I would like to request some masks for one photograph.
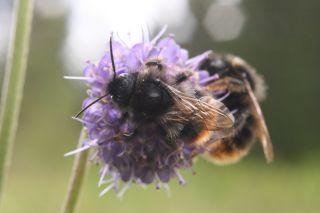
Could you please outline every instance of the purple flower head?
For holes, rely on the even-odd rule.
[[[82,119],[79,119],[87,129],[90,142],[85,143],[82,150],[93,146],[97,151],[97,158],[101,162],[102,166],[100,174],[101,178],[99,184],[110,183],[101,194],[103,194],[112,189],[118,190],[120,180],[128,184],[132,182],[143,184],[148,184],[155,183],[158,189],[161,185],[168,183],[173,178],[177,178],[180,184],[186,183],[179,173],[179,169],[192,169],[192,159],[201,152],[191,144],[186,143],[183,139],[178,139],[168,142],[159,129],[159,125],[151,123],[147,125],[134,137],[130,137],[134,132],[136,125],[132,120],[128,119],[123,122],[123,113],[119,107],[112,101],[110,96],[107,96],[100,101],[94,104],[84,112]],[[153,59],[161,60],[165,67],[167,68],[165,74],[169,79],[181,72],[186,70],[199,71],[186,82],[190,88],[198,85],[202,78],[208,77],[207,73],[199,70],[197,66],[201,60],[207,57],[208,52],[193,58],[189,59],[188,55],[188,51],[180,47],[175,41],[173,35],[160,39],[161,35],[158,35],[154,40],[141,42],[129,47],[124,43],[117,41],[113,41],[113,52],[115,65],[117,74],[126,73],[139,72],[141,68],[148,60]],[[89,62],[83,73],[87,83],[89,85],[88,96],[83,103],[83,108],[97,98],[105,95],[108,84],[113,77],[112,63],[110,53],[108,50],[96,64]],[[108,175],[111,179],[105,180]],[[125,134],[126,139],[121,138]],[[123,192],[119,190],[120,195]]]

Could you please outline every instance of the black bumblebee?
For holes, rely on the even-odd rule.
[[[192,125],[192,131],[203,129],[207,129],[211,131],[218,131],[226,129],[231,130],[234,122],[233,117],[225,106],[221,102],[217,101],[212,97],[208,95],[200,97],[196,97],[195,90],[181,86],[183,81],[186,81],[190,75],[184,79],[180,76],[188,74],[181,73],[171,79],[165,75],[165,68],[161,62],[156,60],[151,60],[146,63],[144,68],[138,72],[132,73],[125,73],[115,77],[108,85],[107,92],[113,100],[122,110],[127,115],[128,119],[132,119],[137,125],[137,132],[140,126],[143,126],[149,122],[158,124],[160,130],[164,132],[168,140],[175,140],[179,137],[185,137],[184,132]]]

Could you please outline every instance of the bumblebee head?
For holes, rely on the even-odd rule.
[[[124,73],[115,77],[108,85],[107,90],[106,92],[111,96],[112,100],[120,106],[127,106],[134,91],[135,83],[136,83],[137,75],[134,73]]]

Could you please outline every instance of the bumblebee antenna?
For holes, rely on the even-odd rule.
[[[113,79],[117,78],[116,77],[116,72],[114,58],[113,53],[112,38],[112,34],[111,34],[109,42],[110,56],[111,54],[112,69],[114,74]],[[78,118],[81,114],[94,104],[96,103],[108,95],[109,94],[106,94],[102,96],[93,101],[85,107],[79,112],[74,116],[74,118]]]
[[[94,104],[96,103],[108,95],[109,94],[106,94],[102,96],[93,101],[85,107],[79,112],[74,116],[74,118],[78,118],[81,114]]]
[[[111,34],[109,42],[109,46],[111,58],[113,72],[114,74],[113,79],[117,78],[116,77],[116,71],[115,66],[113,53],[112,38],[112,34]]]

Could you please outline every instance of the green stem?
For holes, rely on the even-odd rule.
[[[72,213],[74,212],[77,205],[78,200],[79,200],[81,189],[86,172],[88,165],[88,160],[89,152],[90,151],[86,150],[76,154],[74,161],[71,175],[68,188],[67,194],[61,210],[61,213]],[[78,146],[79,149],[82,146],[83,140],[87,138],[87,134],[85,129],[83,129],[80,136]]]
[[[11,157],[12,150],[18,123],[18,120],[21,102],[23,94],[23,89],[28,55],[30,35],[32,24],[33,0],[16,0],[14,10],[13,25],[10,44],[9,45],[8,56],[7,60],[1,99],[0,112],[0,202],[2,197],[5,181]]]

